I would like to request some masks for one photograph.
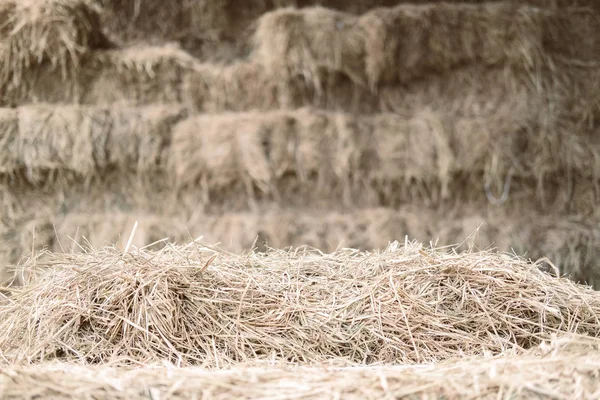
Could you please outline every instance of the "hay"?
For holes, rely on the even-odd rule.
[[[172,44],[158,47],[148,46],[139,46],[114,50],[95,51],[84,55],[80,61],[80,66],[77,72],[72,78],[67,80],[54,72],[43,68],[36,68],[30,72],[20,85],[7,91],[0,102],[13,106],[32,103],[69,103],[104,106],[123,105],[143,105],[159,103],[173,104],[182,102],[183,94],[182,83],[185,75],[198,68],[198,61]]]
[[[299,103],[293,100],[294,93],[299,90],[291,84],[287,85],[274,79],[266,74],[261,64],[250,62],[238,62],[226,66],[220,65],[204,64],[199,68],[200,72],[196,71],[187,74],[184,78],[184,101],[187,107],[198,112],[209,112],[263,110],[269,110],[283,108],[292,108]]]
[[[193,186],[200,182],[209,196],[227,190],[241,189],[249,199],[265,195],[276,198],[291,184],[298,193],[309,191],[324,191],[328,193],[343,193],[346,199],[366,187],[380,188],[392,185],[409,185],[415,181],[440,186],[442,199],[451,197],[452,180],[467,176],[479,187],[486,185],[502,190],[509,177],[534,178],[540,188],[549,176],[563,177],[569,174],[594,181],[598,180],[600,169],[588,167],[600,161],[600,154],[596,148],[584,145],[589,139],[588,135],[573,136],[569,130],[548,134],[529,115],[529,111],[505,104],[492,113],[461,117],[441,110],[425,109],[413,115],[380,114],[373,116],[357,116],[306,109],[265,113],[227,113],[194,117],[179,124],[174,129],[170,158],[171,172],[182,186]]]
[[[98,173],[108,168],[116,168],[123,171],[134,170],[139,173],[149,172],[158,168],[164,148],[170,141],[171,126],[182,117],[182,109],[177,107],[161,106],[152,106],[137,108],[62,106],[28,106],[15,109],[0,109],[2,113],[14,120],[5,118],[12,128],[2,132],[0,138],[5,145],[6,153],[0,160],[0,172],[7,174],[18,174],[24,172],[26,179],[33,183],[50,179],[58,173],[72,172],[82,176],[87,176]]]
[[[137,104],[160,103],[182,103],[182,76],[188,71],[194,69],[196,61],[193,57],[173,46],[154,47],[150,46],[144,46],[97,53],[88,59],[82,73],[82,78],[89,81],[82,100],[83,104],[96,104],[133,103]]]
[[[7,86],[19,86],[31,67],[42,66],[59,71],[64,80],[71,77],[79,67],[82,57],[92,48],[106,47],[108,44],[100,29],[98,10],[88,0],[4,0],[0,6],[0,86],[5,91]]]
[[[277,248],[306,245],[329,252],[344,247],[372,250],[385,247],[391,240],[400,240],[406,236],[428,243],[433,242],[440,246],[455,245],[476,231],[478,233],[458,247],[465,250],[470,244],[479,249],[493,248],[533,259],[547,258],[564,274],[574,280],[598,287],[600,283],[600,267],[596,261],[600,247],[600,231],[594,222],[599,218],[543,212],[532,212],[536,204],[524,205],[522,199],[513,199],[501,208],[479,203],[472,203],[455,206],[429,207],[420,205],[403,205],[397,209],[377,208],[352,209],[348,211],[297,208],[286,210],[263,208],[256,212],[227,212],[221,215],[199,213],[192,202],[179,201],[175,207],[155,198],[160,204],[153,211],[140,205],[130,211],[125,207],[118,208],[114,205],[103,211],[91,212],[91,206],[72,211],[65,215],[57,214],[33,217],[18,224],[6,235],[5,247],[15,249],[9,262],[15,264],[34,249],[39,250],[45,248],[58,252],[82,250],[73,241],[97,248],[112,244],[123,248],[135,221],[139,222],[133,245],[144,247],[166,238],[171,242],[182,243],[200,236],[226,250],[238,253],[254,245],[262,251],[267,246]],[[153,249],[160,248],[163,244],[159,243]]]
[[[229,20],[226,0],[185,0],[174,3],[166,4],[162,1],[148,0],[141,1],[137,0],[118,1],[108,0],[99,0],[103,8],[102,17],[104,29],[117,41],[124,43],[137,43],[141,42],[163,44],[167,41],[180,40],[184,46],[188,43],[192,47],[201,46],[206,42],[215,42],[223,38],[229,26]]]
[[[279,73],[288,76],[300,75],[320,89],[320,71],[344,73],[357,84],[369,83],[373,88],[382,83],[398,82],[408,82],[435,72],[444,72],[466,64],[507,65],[530,68],[543,59],[540,23],[535,9],[498,4],[475,5],[461,4],[437,4],[424,6],[402,5],[392,8],[375,9],[358,18],[351,15],[320,8],[298,10],[287,9],[265,14],[259,21],[255,36],[256,49],[253,55],[273,74]]]
[[[73,399],[83,397],[125,399],[170,398],[175,399],[223,399],[228,398],[251,399],[281,398],[326,399],[379,399],[384,398],[407,399],[460,399],[467,398],[492,399],[505,398],[520,399],[563,398],[595,398],[598,392],[597,371],[600,367],[597,341],[586,339],[564,339],[553,341],[524,355],[489,358],[474,358],[432,365],[357,367],[338,366],[334,363],[313,366],[275,365],[238,366],[230,370],[210,371],[198,368],[176,368],[169,366],[122,369],[106,366],[85,366],[57,363],[28,366],[10,366],[3,369],[0,375],[0,385],[6,398],[16,398],[37,396],[61,399]]]
[[[599,336],[600,297],[597,292],[563,278],[555,278],[538,270],[537,266],[512,257],[488,252],[456,253],[424,248],[417,242],[402,247],[394,243],[381,253],[363,253],[348,248],[330,255],[300,249],[239,256],[218,253],[203,246],[170,247],[156,253],[135,250],[127,254],[108,249],[81,255],[55,254],[42,261],[28,263],[25,267],[40,270],[11,296],[0,310],[0,355],[9,363],[34,363],[52,359],[86,363],[151,363],[166,359],[178,365],[198,365],[215,368],[261,359],[303,362],[321,362],[337,358],[356,363],[433,363],[457,357],[522,352],[553,336],[571,333]]]
[[[271,74],[299,75],[320,87],[320,69],[345,73],[356,83],[365,83],[364,51],[365,45],[361,32],[357,28],[357,17],[323,8],[317,7],[301,10],[285,9],[266,14],[259,21],[255,36],[256,46],[254,57],[262,62]]]

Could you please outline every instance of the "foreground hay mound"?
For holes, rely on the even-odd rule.
[[[364,253],[349,248],[329,255],[302,249],[241,256],[225,254],[194,244],[179,248],[170,246],[159,252],[136,251],[124,254],[111,248],[79,255],[54,254],[24,266],[35,271],[23,287],[14,290],[0,310],[0,357],[13,364],[57,360],[84,363],[149,363],[168,360],[179,365],[198,365],[215,368],[266,359],[310,363],[337,359],[352,363],[431,363],[458,357],[525,351],[553,335],[580,334],[600,337],[600,295],[590,289],[540,271],[538,266],[507,255],[482,252],[457,254],[436,249],[423,249],[419,243],[408,243],[402,248],[396,241],[381,253]]]
[[[468,398],[487,399],[596,398],[600,387],[597,376],[600,365],[599,340],[556,340],[519,356],[476,358],[424,366],[339,367],[335,365],[303,367],[286,365],[237,367],[230,370],[210,371],[198,368],[151,367],[131,369],[122,369],[104,366],[78,366],[70,364],[52,363],[29,366],[11,366],[3,369],[0,375],[0,394],[8,398],[27,398],[38,397],[58,399],[93,398],[132,399],[164,398],[177,399],[220,399],[231,398],[242,399],[273,398],[275,393],[279,399],[380,399],[384,398],[405,399],[461,399]]]

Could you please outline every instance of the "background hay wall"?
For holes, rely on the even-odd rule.
[[[600,193],[600,147],[598,131],[600,76],[594,67],[598,57],[597,12],[590,2],[433,2],[414,4],[384,1],[374,3],[327,1],[316,7],[312,1],[255,1],[236,8],[229,2],[188,1],[165,6],[153,1],[47,1],[36,3],[3,2],[1,15],[7,22],[22,21],[22,27],[44,26],[29,35],[25,29],[5,37],[3,62],[18,62],[1,95],[0,142],[12,150],[0,155],[2,228],[12,232],[37,219],[55,220],[73,215],[116,213],[167,218],[178,213],[185,223],[200,215],[219,220],[230,213],[320,209],[327,215],[360,213],[362,207],[383,207],[394,213],[418,202],[431,209],[446,210],[464,202],[485,215],[490,204],[516,218],[528,206],[549,214],[549,231],[568,220],[596,222]],[[564,258],[566,246],[556,245],[561,268],[586,277],[580,268],[593,268],[589,256]],[[372,244],[368,234],[355,242],[361,248]],[[40,47],[30,54],[28,40],[35,38]],[[586,249],[575,253],[595,254],[594,240]],[[521,240],[531,244],[533,253],[542,253],[535,241]],[[44,41],[49,34],[64,41]],[[255,230],[240,219],[240,227]]]
[[[161,160],[162,153],[170,140],[171,128],[183,114],[180,107],[154,106],[133,109],[112,107],[96,108],[73,106],[27,106],[16,109],[0,109],[7,124],[12,124],[0,136],[2,142],[5,156],[0,164],[2,173],[10,175],[24,174],[25,178],[32,183],[50,180],[58,174],[65,173],[74,173],[80,176],[88,177],[110,168],[114,168],[124,171],[134,168],[138,173],[148,173],[158,168]]]

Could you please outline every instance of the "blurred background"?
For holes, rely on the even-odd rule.
[[[491,247],[536,259],[542,256],[576,281],[600,286],[600,2],[592,0],[460,1],[324,0],[320,1],[214,0],[161,1],[157,0],[1,0],[0,7],[0,273],[8,280],[12,266],[32,252],[45,248],[69,252],[116,243],[123,247],[138,220],[133,245],[160,247],[162,238],[181,243],[198,238],[232,252],[307,245],[329,252],[341,247],[376,249],[406,237],[440,245]]]

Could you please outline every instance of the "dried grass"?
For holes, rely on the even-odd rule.
[[[443,4],[429,5],[402,5],[392,8],[375,9],[359,17],[321,8],[296,10],[286,9],[265,14],[259,21],[255,36],[256,49],[253,55],[273,74],[292,76],[300,75],[320,89],[322,71],[343,73],[356,83],[375,87],[382,83],[408,82],[435,72],[443,72],[468,64],[481,64],[489,66],[510,65],[531,68],[543,59],[541,24],[535,9],[502,4],[471,5]]]
[[[184,0],[173,3],[166,4],[162,1],[150,0],[128,0],[124,1],[100,0],[99,3],[103,6],[102,21],[107,33],[116,40],[124,43],[139,42],[149,43],[154,42],[162,44],[166,41],[176,40],[198,46],[207,41],[212,42],[221,40],[229,26],[229,13],[226,8],[228,4],[227,0]]]
[[[50,360],[115,364],[150,363],[168,360],[180,366],[193,365],[216,368],[265,359],[312,363],[338,359],[360,364],[438,362],[458,357],[523,352],[556,335],[573,333],[600,336],[600,296],[593,290],[539,271],[538,266],[510,256],[488,252],[453,253],[438,249],[426,249],[415,241],[403,246],[393,243],[383,252],[367,253],[346,249],[330,254],[301,249],[238,256],[219,252],[194,244],[183,247],[168,247],[157,253],[138,250],[125,254],[110,248],[79,255],[57,254],[25,264],[25,269],[37,269],[24,286],[14,291],[0,311],[0,356],[9,363],[33,363]]]
[[[280,248],[305,245],[327,251],[334,251],[342,246],[367,250],[383,248],[391,241],[400,240],[406,236],[428,243],[432,242],[442,246],[455,245],[463,238],[470,237],[459,246],[463,249],[471,245],[479,249],[493,248],[533,259],[547,258],[564,274],[576,281],[585,282],[596,287],[600,284],[600,266],[597,261],[600,244],[600,231],[594,222],[597,218],[587,218],[583,216],[532,212],[536,205],[523,205],[522,201],[514,200],[501,208],[474,203],[453,207],[433,207],[405,205],[397,209],[385,208],[370,208],[346,211],[297,208],[289,210],[263,209],[257,212],[228,212],[222,215],[207,215],[194,209],[193,204],[177,203],[177,207],[164,206],[152,211],[137,208],[132,212],[111,208],[93,213],[84,209],[66,214],[39,216],[16,226],[7,233],[4,247],[14,249],[14,254],[6,258],[8,263],[16,264],[20,258],[29,255],[32,249],[40,250],[44,248],[57,252],[82,250],[72,242],[84,242],[97,249],[110,244],[123,248],[135,221],[140,221],[132,244],[142,248],[167,238],[172,242],[182,243],[200,236],[211,243],[220,243],[221,248],[238,253],[253,246],[263,252],[267,247]]]
[[[18,175],[23,173],[26,180],[35,183],[51,180],[58,174],[74,173],[83,177],[98,173],[108,168],[116,168],[123,171],[134,170],[139,173],[150,172],[157,169],[161,161],[162,153],[170,141],[171,128],[183,115],[182,108],[174,106],[150,106],[138,108],[63,106],[22,106],[16,109],[0,109],[1,117],[12,128],[0,132],[0,140],[4,145],[5,152],[0,161],[0,173]]]
[[[549,134],[530,117],[529,111],[507,104],[490,114],[462,117],[440,110],[425,109],[414,115],[379,114],[374,116],[357,116],[306,109],[265,113],[228,113],[193,117],[182,122],[174,128],[170,158],[171,172],[184,187],[200,183],[209,195],[236,188],[250,199],[267,194],[277,199],[283,190],[341,192],[348,201],[357,192],[369,187],[402,186],[417,182],[440,185],[442,198],[451,198],[452,179],[468,176],[479,187],[487,186],[502,191],[510,178],[534,178],[542,189],[547,176],[577,176],[593,182],[598,181],[600,169],[588,167],[600,161],[600,153],[596,148],[587,146],[589,135],[573,136],[570,131],[559,131]]]
[[[106,50],[91,52],[82,57],[78,71],[71,79],[65,79],[54,71],[43,68],[37,68],[28,73],[19,86],[11,88],[5,92],[0,104],[15,106],[33,103],[70,103],[101,106],[126,105],[168,104],[181,103],[183,99],[183,84],[184,76],[197,68],[199,63],[196,59],[173,45],[157,46],[140,46],[111,50]]]
[[[322,365],[304,366],[277,364],[238,366],[230,370],[210,371],[198,368],[175,368],[170,366],[121,369],[108,366],[83,366],[55,363],[27,366],[12,366],[3,368],[0,381],[4,394],[9,398],[39,396],[60,399],[72,399],[84,397],[123,399],[169,398],[176,399],[230,399],[269,399],[275,397],[283,399],[379,399],[384,398],[407,399],[460,399],[467,398],[492,399],[506,398],[517,399],[570,398],[594,399],[599,391],[597,372],[600,367],[600,359],[597,339],[561,338],[533,349],[524,355],[466,359],[431,365],[357,367],[338,365],[334,362]]]
[[[182,83],[183,75],[196,67],[197,61],[188,54],[174,46],[155,47],[151,46],[143,46],[95,53],[87,62],[82,74],[82,78],[90,81],[85,86],[84,96],[82,100],[83,104],[96,104],[133,103],[138,104],[161,103],[182,103]]]
[[[41,66],[59,71],[64,80],[70,77],[76,72],[80,65],[82,57],[92,48],[104,47],[108,44],[101,32],[98,11],[89,0],[3,0],[0,6],[0,89],[5,90],[8,86],[18,87],[30,68]]]

